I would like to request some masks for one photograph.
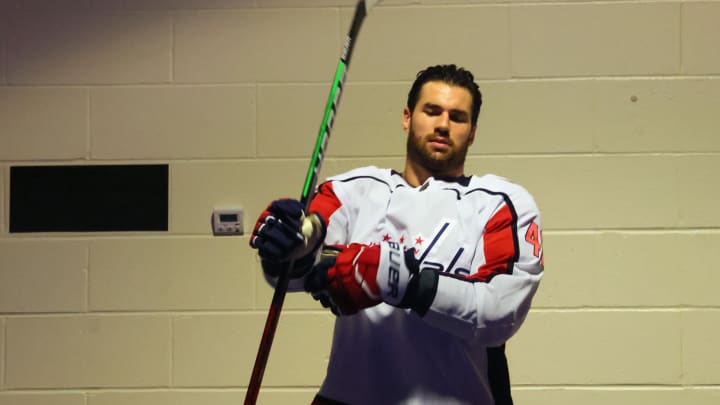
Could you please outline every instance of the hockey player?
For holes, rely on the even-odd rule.
[[[464,163],[468,149],[475,139],[476,126],[482,99],[471,72],[452,65],[440,65],[421,70],[411,88],[401,122],[407,135],[407,153],[403,172],[366,166],[332,177],[320,185],[307,214],[298,201],[285,199],[272,202],[258,220],[250,244],[259,251],[265,276],[271,284],[293,258],[290,291],[307,291],[337,315],[327,375],[313,404],[490,404],[503,405],[512,403],[504,344],[519,329],[528,312],[543,273],[542,230],[538,208],[530,194],[520,186],[495,175],[465,176]]]

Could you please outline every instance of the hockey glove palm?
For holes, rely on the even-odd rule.
[[[286,269],[290,260],[295,260],[295,265],[291,272],[291,277],[300,277],[313,265],[316,252],[325,236],[325,223],[319,215],[315,214],[306,217],[302,205],[299,201],[290,199],[280,199],[270,203],[266,209],[257,220],[252,234],[250,238],[250,246],[258,251],[264,271],[273,277],[278,276],[280,272]]]
[[[328,247],[323,253],[323,258],[312,270],[305,281],[305,289],[325,306],[330,308],[337,315],[349,315],[382,302],[399,307],[407,308],[412,306],[413,299],[416,295],[419,263],[414,256],[412,250],[403,251],[400,244],[393,242],[384,242],[380,245],[353,244]]]

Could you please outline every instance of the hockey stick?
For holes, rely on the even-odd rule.
[[[324,114],[304,184],[300,200],[306,212],[313,195],[334,120],[355,42],[358,36],[361,25],[368,12],[379,0],[358,0],[351,26],[346,38],[342,54],[338,63],[325,109]],[[289,282],[289,269],[293,267],[293,261],[291,261],[287,270],[279,275],[268,313],[265,325],[245,399],[245,405],[255,405],[267,362],[287,290]]]

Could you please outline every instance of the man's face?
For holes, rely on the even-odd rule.
[[[407,158],[409,162],[420,166],[434,175],[453,176],[463,175],[464,163],[469,146],[473,143],[475,135],[475,127],[471,122],[472,96],[468,90],[462,87],[452,86],[440,81],[432,81],[424,84],[420,92],[419,99],[412,113],[406,107],[403,113],[403,128],[408,135],[407,144]]]

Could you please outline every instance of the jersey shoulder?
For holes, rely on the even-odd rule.
[[[350,181],[356,178],[376,178],[379,180],[386,181],[390,178],[392,171],[389,169],[381,168],[374,166],[366,166],[352,169],[348,171],[328,177],[326,181]]]
[[[398,181],[398,177],[397,173],[390,169],[383,168],[379,168],[375,166],[367,166],[353,169],[343,173],[329,177],[326,181],[334,183],[334,188],[341,187],[346,187],[354,189],[377,189],[379,186],[382,190],[386,188],[390,191],[393,189]]]
[[[468,190],[481,189],[487,192],[503,196],[509,199],[511,203],[524,211],[526,210],[538,212],[539,210],[533,196],[530,193],[525,187],[504,177],[493,174],[487,174],[482,176],[472,176],[471,180],[468,186]]]
[[[481,176],[472,176],[468,185],[468,189],[480,188],[492,192],[511,195],[530,194],[528,190],[521,185],[501,176],[493,174],[488,174]]]

